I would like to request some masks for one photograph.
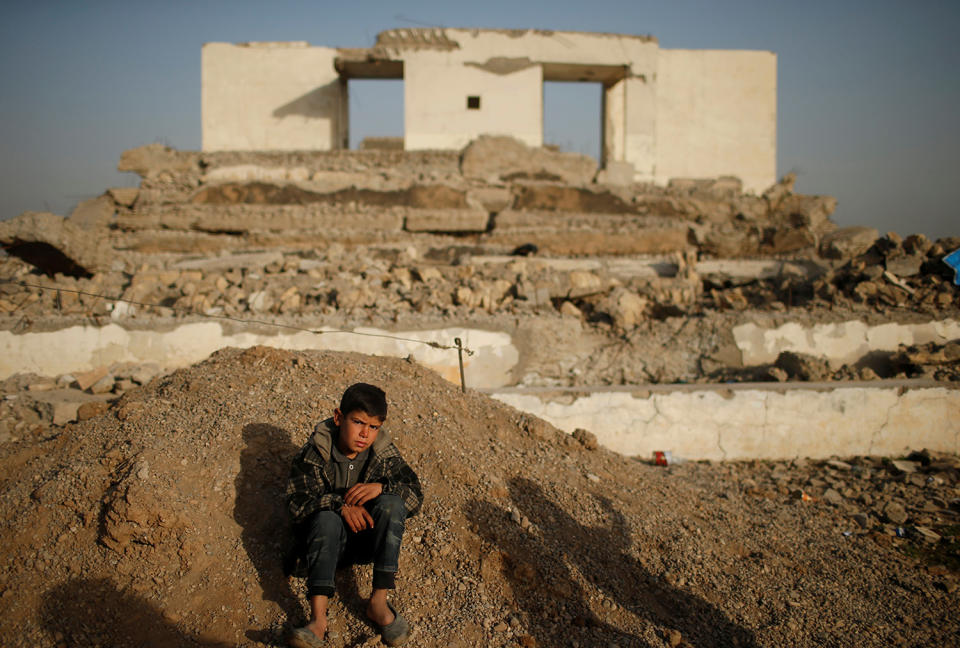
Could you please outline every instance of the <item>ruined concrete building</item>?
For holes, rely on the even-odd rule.
[[[776,125],[776,55],[768,51],[662,50],[654,37],[645,36],[529,30],[431,29],[394,29],[379,34],[374,48],[358,49],[318,47],[302,42],[228,44],[211,42],[203,48],[202,129],[203,151],[272,150],[331,150],[348,148],[349,79],[402,79],[404,84],[404,149],[459,149],[481,134],[510,135],[531,146],[543,146],[543,83],[549,81],[602,83],[602,165],[628,177],[628,181],[665,183],[671,178],[738,176],[747,191],[759,192],[775,183]]]

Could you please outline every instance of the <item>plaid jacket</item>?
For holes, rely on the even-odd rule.
[[[330,461],[331,451],[338,432],[331,418],[316,424],[314,433],[294,459],[286,490],[287,509],[295,525],[305,521],[316,512],[324,510],[339,511],[343,504],[342,496],[334,492],[332,487],[334,476]],[[381,430],[358,477],[359,482],[383,484],[383,494],[399,495],[403,500],[409,517],[415,514],[420,510],[423,498],[421,486],[418,477],[405,461],[385,430]]]

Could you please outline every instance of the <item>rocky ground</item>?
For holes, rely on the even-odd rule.
[[[590,434],[567,435],[478,393],[463,393],[423,367],[404,361],[347,354],[290,352],[257,347],[222,350],[203,363],[156,378],[126,376],[130,388],[80,422],[57,426],[37,416],[0,444],[0,481],[0,634],[10,646],[269,646],[281,644],[284,629],[303,620],[302,582],[285,580],[280,571],[284,522],[281,493],[291,457],[318,418],[328,415],[344,386],[361,379],[383,385],[390,398],[389,428],[424,482],[427,498],[422,514],[408,521],[396,603],[416,625],[411,646],[927,646],[960,644],[959,599],[960,459],[922,452],[898,458],[850,457],[821,462],[682,463],[664,467],[597,448]],[[368,589],[369,568],[344,570],[331,612],[333,646],[376,645],[380,641],[362,617],[361,598]]]

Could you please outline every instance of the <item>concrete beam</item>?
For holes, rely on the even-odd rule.
[[[655,451],[670,450],[676,458],[721,460],[872,455],[894,456],[919,448],[952,453],[960,453],[960,387],[931,381],[886,381],[863,383],[825,383],[790,386],[763,384],[672,386],[595,390],[490,390],[491,395],[502,402],[542,418],[569,433],[580,427],[594,433],[601,444],[626,455],[648,458]]]

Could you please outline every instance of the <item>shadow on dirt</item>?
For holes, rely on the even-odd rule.
[[[596,500],[606,524],[599,526],[583,526],[547,497],[540,485],[528,479],[514,477],[509,484],[510,497],[518,513],[532,522],[528,531],[510,520],[510,511],[485,501],[473,501],[468,508],[467,515],[485,539],[498,548],[503,556],[502,572],[512,587],[516,603],[524,612],[536,645],[569,645],[573,639],[581,645],[651,646],[646,639],[625,633],[597,616],[580,580],[589,581],[610,603],[610,618],[626,613],[680,633],[684,641],[690,644],[747,648],[758,645],[752,633],[730,621],[725,614],[704,600],[658,580],[631,554],[632,538],[624,517],[606,498]],[[555,557],[549,564],[541,559],[546,555]],[[669,638],[665,636],[653,645],[660,646]]]
[[[242,529],[241,540],[245,551],[257,573],[264,600],[275,602],[290,619],[300,614],[301,607],[283,572],[283,561],[289,535],[289,523],[284,502],[284,490],[293,456],[299,450],[290,441],[289,432],[268,424],[247,424],[243,429],[244,448],[240,456],[240,469],[235,482],[236,500],[233,517]]]
[[[120,591],[108,578],[98,579],[73,579],[48,590],[43,596],[40,613],[43,625],[54,639],[53,645],[82,646],[149,646],[153,648],[173,648],[195,646],[214,648],[227,648],[227,644],[183,633],[164,617],[160,610],[138,595]]]

